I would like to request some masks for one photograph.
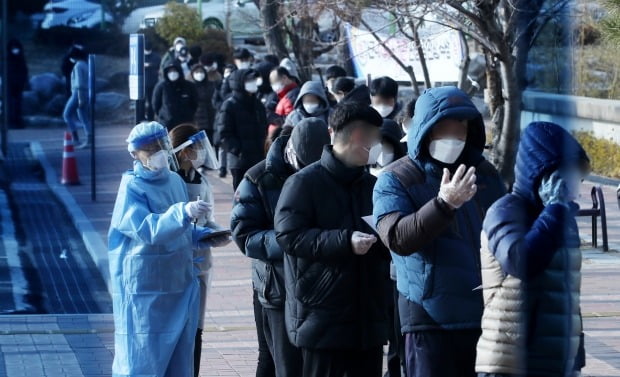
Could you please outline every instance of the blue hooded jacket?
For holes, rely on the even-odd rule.
[[[544,235],[563,231],[568,220],[566,208],[558,204],[544,207],[538,194],[538,189],[544,176],[564,167],[582,165],[588,158],[584,150],[574,138],[560,126],[545,122],[533,122],[525,129],[520,142],[515,169],[515,180],[512,193],[499,200],[489,211],[484,223],[484,229],[489,239],[489,246],[496,253],[495,257],[502,266],[503,270],[512,275],[523,279],[534,276],[544,270],[555,251],[565,241]],[[539,232],[530,232],[519,247],[507,247],[514,244],[521,235],[520,232],[507,232],[506,222],[508,214],[512,217],[517,212],[522,213],[523,217],[518,222],[525,226],[530,226]],[[573,218],[569,227],[577,227]],[[514,211],[518,208],[524,211]]]
[[[575,216],[578,206],[574,203],[567,205],[556,203],[544,206],[538,194],[538,189],[543,177],[557,170],[583,167],[589,160],[584,150],[568,132],[556,124],[544,122],[533,122],[524,130],[518,150],[513,191],[500,199],[489,209],[483,225],[484,235],[488,240],[488,249],[501,268],[503,273],[519,279],[523,306],[508,308],[497,303],[509,301],[498,294],[493,298],[500,307],[487,309],[511,314],[497,318],[493,315],[493,329],[483,331],[482,339],[493,338],[499,327],[518,321],[516,328],[523,328],[525,332],[525,368],[528,375],[547,376],[563,376],[584,366],[583,338],[580,344],[581,322],[579,307],[581,253],[579,249],[580,243]],[[499,367],[504,366],[501,358],[490,358]],[[492,284],[484,290],[497,288]]]
[[[396,253],[391,251],[397,274],[397,287],[400,294],[399,307],[403,333],[422,330],[439,329],[479,329],[483,306],[481,291],[475,289],[481,285],[480,268],[480,233],[484,215],[493,202],[504,194],[504,187],[496,171],[483,157],[485,133],[482,117],[467,95],[455,87],[440,87],[426,90],[417,102],[412,126],[408,135],[408,155],[397,161],[379,176],[373,195],[373,215],[379,228],[383,217],[396,213],[402,218],[410,215],[417,216],[415,233],[407,236],[422,239],[419,249]],[[453,172],[461,164],[476,167],[478,191],[474,198],[455,211],[449,210],[450,214],[445,213],[439,230],[424,216],[431,211],[440,211],[437,197],[444,167]],[[468,132],[465,149],[454,164],[446,165],[431,158],[428,151],[428,135],[433,126],[444,118],[468,119]],[[398,166],[412,161],[414,166],[407,169],[419,171],[419,177],[411,184],[404,185],[395,172]]]

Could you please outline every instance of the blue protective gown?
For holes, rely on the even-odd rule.
[[[183,208],[188,199],[185,184],[178,175],[167,170],[156,172],[146,170],[140,162],[136,160],[133,170],[123,174],[113,213],[109,235],[109,256],[115,329],[115,356],[113,364],[113,376],[170,376],[189,377],[193,375],[193,359],[194,341],[198,320],[198,283],[192,261],[192,225]]]

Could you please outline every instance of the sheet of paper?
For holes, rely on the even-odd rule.
[[[367,215],[369,216],[363,216],[362,219],[365,222],[372,228],[375,233],[379,233],[378,232],[375,225],[373,216],[371,215]]]

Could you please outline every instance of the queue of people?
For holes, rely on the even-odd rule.
[[[233,241],[252,262],[253,307],[258,341],[257,377],[378,377],[384,375],[384,346],[388,344],[386,376],[464,377],[577,376],[585,361],[580,309],[580,256],[575,202],[580,182],[589,172],[589,159],[580,144],[557,123],[534,122],[525,129],[519,145],[514,184],[508,191],[495,168],[485,157],[486,128],[481,114],[464,91],[452,86],[429,88],[419,97],[399,102],[398,84],[389,77],[376,78],[365,85],[357,85],[340,66],[329,67],[326,81],[300,82],[292,61],[268,56],[257,61],[248,50],[238,49],[230,66],[187,46],[179,37],[162,62],[162,80],[154,87],[152,102],[157,121],[146,121],[133,128],[127,140],[134,168],[123,176],[115,206],[109,236],[115,327],[114,375],[198,376],[204,318],[216,248]],[[229,228],[214,221],[210,170],[223,177],[230,170],[234,192]]]

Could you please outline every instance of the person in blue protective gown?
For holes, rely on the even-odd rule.
[[[133,169],[123,174],[114,208],[109,233],[109,257],[115,330],[115,355],[112,368],[114,376],[160,376],[191,377],[193,373],[193,360],[194,342],[198,321],[199,287],[193,264],[193,248],[201,245],[200,239],[210,232],[209,228],[196,227],[192,221],[203,216],[209,211],[209,205],[201,200],[189,202],[185,184],[177,174],[170,171],[170,164],[176,164],[166,129],[155,121],[136,125],[127,139],[129,153],[135,158]]]

